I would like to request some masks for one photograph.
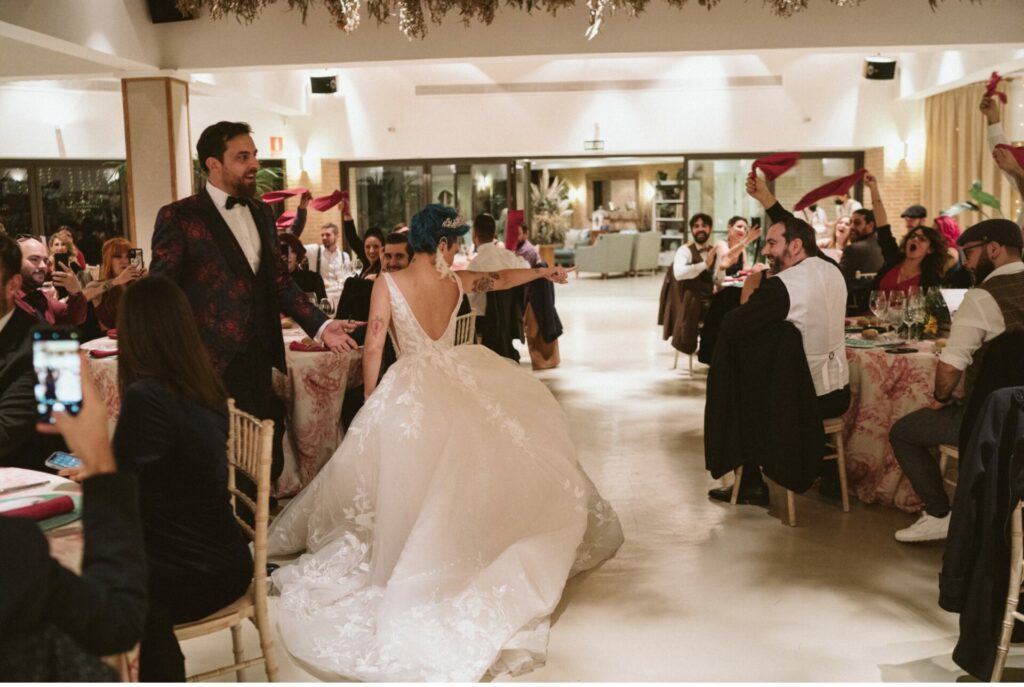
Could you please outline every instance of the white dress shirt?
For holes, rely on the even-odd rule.
[[[525,260],[496,242],[492,242],[479,245],[475,257],[469,262],[467,269],[471,271],[488,272],[500,271],[506,269],[531,268],[530,264]],[[486,293],[475,293],[467,294],[473,311],[478,315],[486,315]]]
[[[974,353],[984,344],[1005,332],[1005,321],[1000,308],[992,295],[983,289],[973,288],[967,291],[961,304],[954,315],[947,344],[940,354],[940,360],[960,371],[966,370],[972,362]],[[996,268],[984,281],[998,276],[1016,274],[1024,271],[1024,263],[1018,261]]]
[[[990,124],[987,129],[987,140],[990,150],[993,151],[997,145],[1011,145],[1007,139],[1000,123]],[[1008,173],[1001,170],[1003,175],[1010,183],[1013,188],[1017,187],[1016,180]],[[1023,206],[1017,218],[1017,224],[1024,229],[1024,208]]]
[[[321,244],[305,244],[307,262],[310,270],[319,273],[324,280],[326,288],[340,288],[345,281],[346,267],[350,262],[349,255],[336,243],[334,251],[330,251]]]
[[[701,245],[695,243],[682,245],[676,252],[673,264],[673,270],[674,276],[677,281],[683,281],[693,279],[708,269],[703,259],[691,264],[692,258],[691,245],[695,245],[702,258],[706,258],[708,251],[713,250],[714,246],[709,239],[705,244]]]
[[[812,211],[809,206],[798,212],[798,215],[814,228],[816,234],[824,234],[828,232],[827,219],[827,215],[824,209],[819,205]]]
[[[855,199],[850,198],[844,203],[835,204],[836,212],[836,220],[844,216],[851,216],[853,212],[862,208],[862,204]]]
[[[254,273],[258,272],[261,262],[261,243],[258,230],[250,209],[244,204],[236,204],[230,210],[225,206],[230,195],[207,181],[206,189],[220,214],[231,231],[243,252]]]

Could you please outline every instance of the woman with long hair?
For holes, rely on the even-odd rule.
[[[118,363],[121,410],[113,442],[120,470],[138,473],[141,515],[149,578],[150,608],[140,654],[141,681],[184,682],[184,659],[173,632],[173,625],[200,619],[240,598],[250,584],[253,571],[248,542],[235,521],[229,501],[226,446],[228,433],[227,394],[202,342],[189,303],[177,285],[164,277],[151,277],[137,282],[121,295],[117,322],[119,354]]]
[[[118,308],[121,297],[127,286],[144,275],[145,270],[139,270],[130,264],[129,259],[130,242],[123,238],[114,238],[104,242],[102,250],[102,259],[98,279],[89,286],[88,293],[100,330],[104,332],[116,327]]]
[[[836,220],[831,238],[821,247],[823,252],[838,263],[840,260],[843,252],[850,242],[850,236],[851,218],[847,215],[843,215]]]
[[[887,213],[878,191],[876,178],[868,173],[863,179],[871,192],[873,210],[876,221],[876,233],[885,261],[883,266],[878,272],[871,286],[871,290],[894,291],[906,291],[913,288],[925,289],[942,284],[947,252],[946,240],[935,229],[922,225],[908,232],[897,245],[887,220]]]
[[[383,273],[374,284],[363,364],[366,401],[332,459],[272,523],[268,545],[271,556],[308,552],[273,575],[281,594],[278,620],[282,639],[291,654],[320,670],[358,680],[479,680],[487,673],[522,672],[545,656],[550,615],[556,608],[567,578],[612,556],[623,540],[619,520],[578,464],[563,411],[545,386],[536,377],[480,345],[453,345],[456,317],[464,293],[507,289],[541,278],[565,284],[567,272],[562,267],[513,269],[490,273],[450,270],[461,237],[469,228],[451,207],[429,205],[411,220],[410,243],[415,255],[406,270]],[[385,338],[390,335],[399,358],[377,384]]]

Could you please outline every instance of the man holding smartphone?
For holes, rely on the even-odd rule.
[[[21,288],[16,297],[17,306],[40,320],[44,320],[50,324],[80,326],[85,322],[88,314],[88,305],[77,277],[67,265],[56,264],[53,276],[53,286],[65,289],[68,295],[66,301],[59,301],[54,294],[45,292],[41,289],[46,281],[48,262],[48,251],[45,243],[35,237],[25,236],[18,239],[21,255]]]
[[[31,355],[31,330],[39,321],[15,303],[16,295],[20,292],[22,284],[22,250],[14,239],[0,233],[0,466],[41,469],[46,458],[52,451],[63,447],[59,437],[44,437],[35,433],[36,405],[34,398],[35,375]]]

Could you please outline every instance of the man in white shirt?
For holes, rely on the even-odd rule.
[[[306,257],[309,270],[319,274],[323,278],[326,288],[341,288],[345,279],[346,269],[350,262],[349,255],[341,248],[339,240],[340,230],[335,223],[327,223],[321,226],[321,244],[306,244]]]
[[[693,241],[677,249],[673,263],[672,275],[678,284],[679,311],[673,324],[671,334],[673,347],[685,354],[693,354],[697,349],[699,326],[709,308],[714,286],[714,268],[717,258],[717,253],[710,239],[713,228],[713,218],[705,213],[697,213],[688,221]]]
[[[849,192],[839,196],[835,199],[836,211],[836,221],[842,217],[848,217],[852,216],[853,212],[862,208],[862,204],[858,201],[850,197]]]
[[[496,224],[494,218],[488,214],[481,214],[474,219],[472,230],[472,239],[476,252],[474,258],[469,262],[467,269],[471,271],[490,272],[495,272],[506,269],[523,268],[530,268],[530,264],[495,241],[496,233]],[[479,316],[486,316],[487,298],[485,293],[473,294],[468,295],[471,308]]]
[[[913,526],[897,531],[894,538],[902,542],[915,542],[945,539],[950,519],[950,504],[938,466],[928,448],[942,444],[958,444],[964,410],[962,402],[970,395],[982,355],[981,351],[994,339],[1005,332],[1024,331],[1024,264],[1021,260],[1021,251],[1024,244],[1019,227],[1007,219],[990,219],[975,225],[963,233],[957,241],[963,252],[966,267],[974,273],[977,286],[967,292],[953,319],[947,345],[942,351],[935,373],[934,400],[932,405],[904,416],[892,426],[889,437],[895,457],[924,505],[924,512]]]

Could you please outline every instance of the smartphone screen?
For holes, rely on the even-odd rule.
[[[45,463],[46,466],[57,471],[68,468],[76,468],[81,466],[81,460],[74,455],[60,451],[53,452]]]
[[[38,422],[53,423],[52,412],[61,411],[76,415],[81,408],[82,398],[81,371],[79,354],[79,335],[75,329],[56,327],[43,327],[33,330],[33,362],[36,378],[34,391],[37,405]]]
[[[143,262],[143,249],[137,248],[131,248],[128,255],[130,264],[137,269],[141,269],[144,267]]]
[[[66,252],[62,252],[54,254],[54,258],[55,264],[65,266],[63,267],[68,267],[70,254]]]

